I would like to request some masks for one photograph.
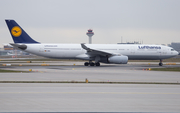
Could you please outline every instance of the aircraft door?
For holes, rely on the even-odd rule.
[[[44,45],[40,45],[39,48],[39,52],[44,52]]]
[[[161,47],[162,49],[162,54],[165,55],[167,54],[167,51],[165,47]]]
[[[157,53],[160,57],[162,54],[162,47],[161,49],[157,49]]]
[[[164,47],[161,47],[161,49],[158,49],[161,51],[160,55],[166,55],[167,53]]]
[[[135,47],[133,46],[131,46],[131,54],[135,54]]]

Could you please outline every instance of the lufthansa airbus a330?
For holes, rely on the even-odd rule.
[[[38,42],[34,40],[13,20],[5,20],[8,27],[11,35],[14,41],[14,43],[10,43],[12,46],[23,51],[28,52],[33,54],[50,58],[63,59],[78,59],[85,60],[89,61],[84,63],[85,66],[100,66],[100,61],[101,63],[105,63],[112,64],[110,63],[119,64],[127,64],[128,60],[160,60],[159,66],[163,66],[162,60],[165,59],[173,57],[179,54],[178,53],[178,52],[173,49],[173,48],[161,45],[139,45],[131,44],[133,45],[127,44],[122,45],[120,44],[83,44],[85,43],[79,44],[45,44]]]

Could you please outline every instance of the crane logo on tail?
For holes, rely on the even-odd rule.
[[[11,29],[11,34],[15,37],[19,37],[22,33],[22,31],[20,27],[16,26]]]

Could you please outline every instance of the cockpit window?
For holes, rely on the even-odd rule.
[[[174,49],[171,49],[171,51],[174,51]]]

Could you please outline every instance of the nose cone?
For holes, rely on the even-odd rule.
[[[179,52],[176,51],[176,55],[179,55]]]
[[[180,52],[174,51],[174,55],[178,55],[179,53]]]

